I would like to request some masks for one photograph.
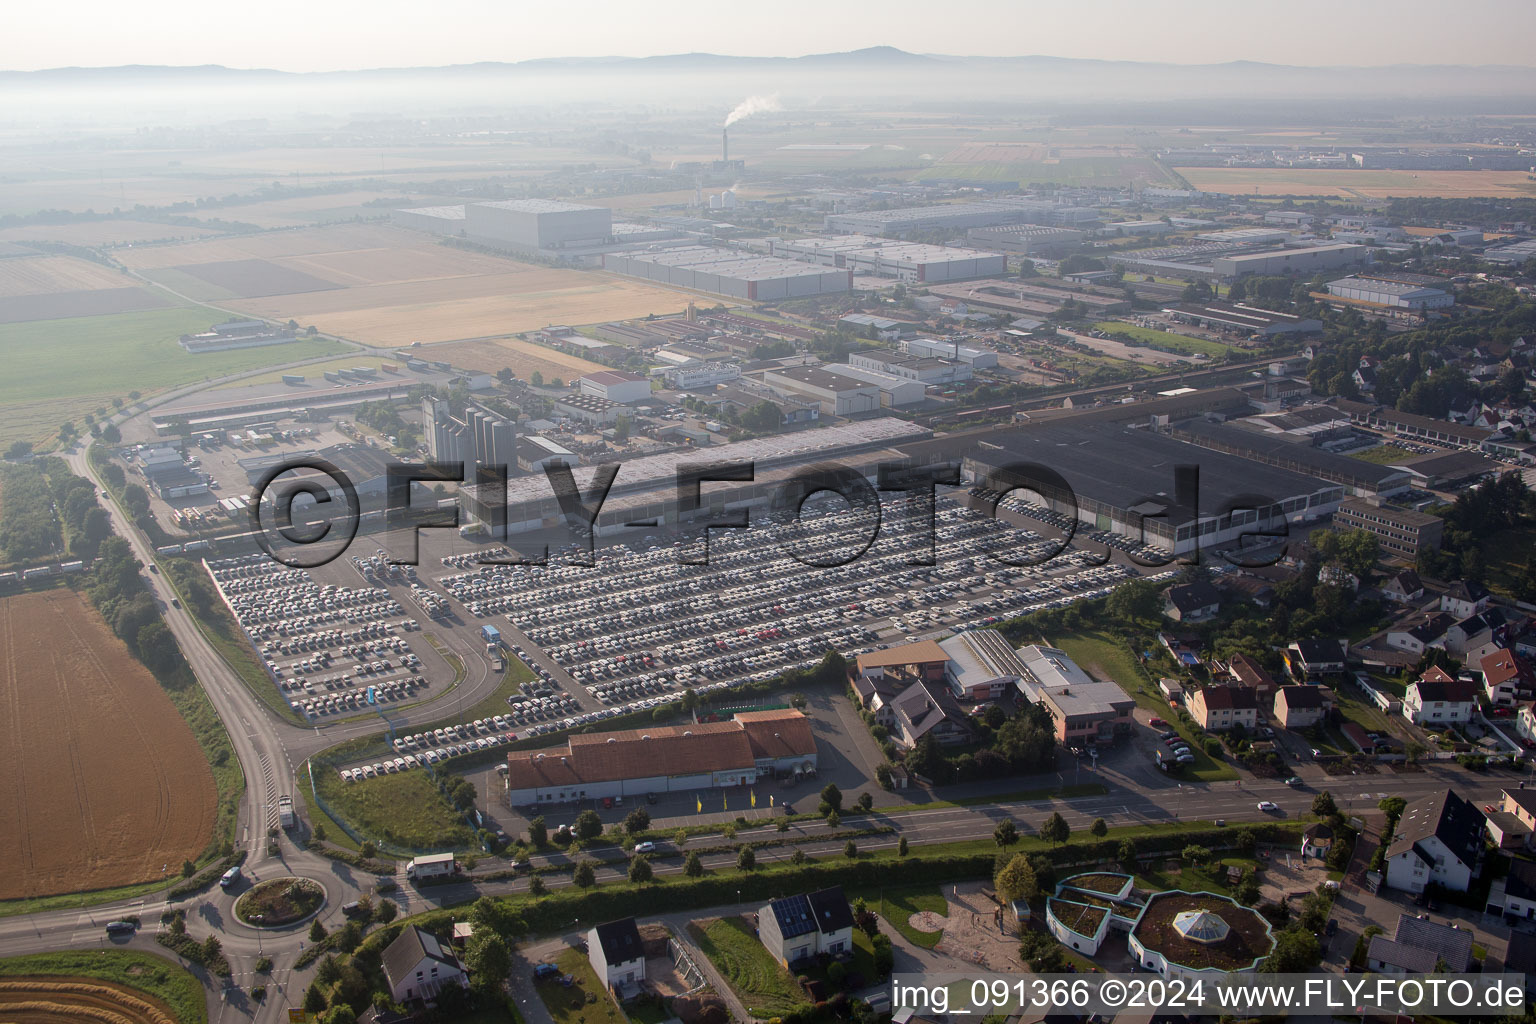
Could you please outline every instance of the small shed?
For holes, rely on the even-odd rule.
[[[1007,903],[1004,912],[1005,925],[1021,935],[1029,926],[1033,912],[1026,900],[1012,900]]]

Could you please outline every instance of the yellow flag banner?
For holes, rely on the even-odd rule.
[[[751,807],[755,809],[757,802],[755,790],[750,792],[751,800]]]

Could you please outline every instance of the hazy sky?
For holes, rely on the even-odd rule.
[[[957,7],[928,0],[762,0],[746,4],[720,0],[542,0],[441,0],[428,4],[383,0],[269,0],[260,4],[223,4],[200,0],[64,0],[9,5],[0,50],[0,66],[8,69],[135,64],[214,64],[302,71],[503,61],[559,56],[646,55],[701,51],[727,54],[789,56],[888,45],[916,52],[991,55],[1044,55],[1199,63],[1241,59],[1290,64],[1536,64],[1536,0],[1290,0],[1283,4],[1202,0],[973,0]]]

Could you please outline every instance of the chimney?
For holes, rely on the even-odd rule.
[[[722,128],[722,162],[727,162],[729,159],[729,149],[728,128]]]

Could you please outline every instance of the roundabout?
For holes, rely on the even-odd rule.
[[[307,920],[319,911],[326,902],[325,889],[317,882],[304,878],[289,876],[270,879],[259,883],[240,895],[234,904],[234,916],[242,923],[252,927],[270,929],[281,928]]]

